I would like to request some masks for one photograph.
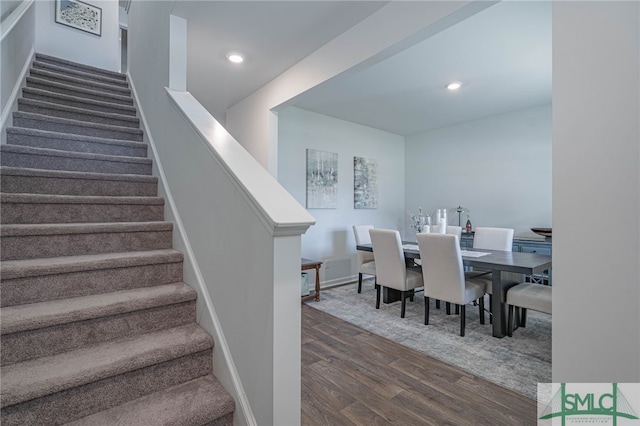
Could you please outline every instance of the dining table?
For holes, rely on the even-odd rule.
[[[506,293],[509,288],[519,283],[512,280],[504,279],[503,273],[511,272],[525,276],[539,274],[552,268],[552,255],[533,253],[477,249],[466,248],[461,250],[462,258],[464,266],[492,272],[492,294],[490,310],[492,317],[492,336],[500,339],[506,335]],[[403,241],[403,249],[406,262],[408,266],[414,265],[414,260],[421,258],[417,242]],[[396,290],[385,287],[383,293],[383,303],[389,303],[400,299]],[[357,245],[357,250],[373,252],[372,244]]]

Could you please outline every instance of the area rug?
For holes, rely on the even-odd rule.
[[[485,326],[479,323],[477,306],[468,305],[466,309],[466,328],[464,337],[459,336],[459,315],[446,315],[443,302],[441,309],[435,309],[435,303],[431,300],[429,325],[424,325],[424,298],[420,292],[412,302],[408,300],[405,318],[400,318],[400,302],[386,304],[382,303],[379,310],[375,310],[375,291],[372,280],[365,280],[361,294],[357,294],[357,283],[322,290],[320,302],[309,302],[308,306],[318,309],[371,332],[394,341],[531,398],[536,399],[537,383],[551,382],[551,316],[528,310],[526,327],[515,330],[513,337],[495,338],[491,336],[491,326],[486,315]],[[488,295],[484,303],[488,306]]]

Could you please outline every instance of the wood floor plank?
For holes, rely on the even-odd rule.
[[[384,398],[392,398],[402,392],[403,388],[387,380],[381,375],[366,366],[359,363],[352,359],[332,359],[331,366],[350,378],[356,381],[361,385],[373,392],[375,392]]]
[[[357,395],[357,400],[379,416],[392,423],[401,424],[420,424],[421,418],[414,413],[406,411],[401,407],[391,402],[391,399],[383,397],[379,393],[372,389],[364,387],[358,380],[347,376],[344,372],[334,368],[332,364],[320,362],[310,367],[310,370],[322,375],[330,381],[347,395]]]
[[[413,411],[421,413],[425,419],[425,424],[433,424],[438,426],[445,425],[469,426],[477,424],[476,419],[470,420],[468,415],[461,414],[456,410],[452,410],[446,403],[444,404],[436,399],[428,397],[427,395],[411,390],[406,390],[394,398],[394,402],[402,406],[407,410]]]
[[[523,415],[529,415],[535,420],[536,411],[535,402],[528,398],[475,376],[462,375],[456,380],[452,381],[450,376],[444,377],[433,374],[417,365],[400,360],[394,363],[392,367],[397,369],[406,375],[415,377],[415,381],[404,382],[407,387],[417,386],[417,382],[425,386],[421,388],[423,393],[434,391],[446,397],[448,401],[465,400],[464,407],[469,413],[484,424],[509,424],[512,420],[513,414],[519,419]],[[451,407],[456,410],[460,405],[456,404]],[[485,412],[491,414],[487,419]]]
[[[385,426],[389,425],[389,421],[385,418],[379,415],[360,402],[359,401],[340,411],[343,415],[351,420],[354,424],[372,426]]]
[[[535,401],[414,350],[369,332],[304,304],[302,308],[303,327],[302,362],[302,424],[307,425],[380,425],[384,424],[425,425],[521,425],[536,424],[536,405]]]
[[[343,425],[349,425],[353,424],[349,418],[344,416],[340,413],[340,409],[347,407],[357,401],[353,398],[345,398],[343,394],[332,389],[331,384],[328,385],[320,380],[317,380],[311,384],[303,382],[301,387],[302,405],[302,424],[313,425],[334,425],[338,424]]]

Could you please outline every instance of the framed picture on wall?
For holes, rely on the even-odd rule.
[[[377,181],[378,173],[377,160],[360,157],[354,157],[354,209],[378,209],[378,185]]]
[[[329,152],[311,149],[307,149],[306,189],[307,187],[306,208],[330,209],[337,208],[338,194],[338,154]]]
[[[102,9],[84,2],[76,0],[56,0],[55,5],[55,22],[99,36],[101,36],[102,20]]]

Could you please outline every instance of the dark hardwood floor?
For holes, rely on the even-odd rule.
[[[302,425],[536,425],[536,402],[528,398],[360,328],[302,303]]]

